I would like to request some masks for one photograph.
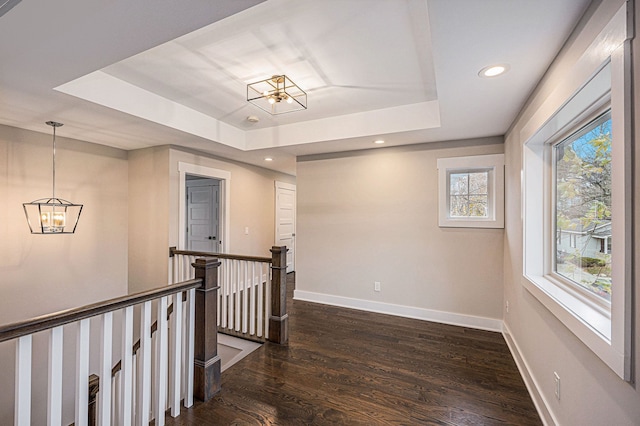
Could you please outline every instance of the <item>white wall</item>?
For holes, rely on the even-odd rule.
[[[297,161],[297,257],[296,298],[306,299],[403,315],[490,328],[499,328],[502,312],[503,229],[439,228],[438,223],[438,176],[436,163],[438,158],[503,152],[502,137],[475,140],[425,144],[396,148],[385,148],[351,153],[304,157]],[[374,281],[381,282],[381,292],[374,292]]]
[[[52,137],[49,127],[43,123],[43,133],[38,133],[0,125],[0,198],[3,204],[0,214],[0,325],[91,303],[125,294],[127,290],[127,236],[128,224],[127,211],[128,189],[127,153],[120,150],[64,138],[64,127],[58,128],[56,164],[56,196],[85,205],[75,235],[30,235],[21,203],[51,196],[51,175]],[[0,423],[11,424],[13,416],[13,389],[14,341],[0,344],[0,404]],[[45,335],[36,335],[34,342],[34,411],[33,424],[44,424],[43,410],[46,387],[47,340]],[[74,336],[72,327],[65,327],[65,342],[69,342],[65,365],[64,380],[73,380]],[[65,419],[69,419],[73,409],[71,405],[71,411],[65,409]]]
[[[536,110],[543,104],[606,23],[622,4],[622,0],[605,0],[593,4],[534,93],[507,135],[505,143],[506,178],[506,215],[504,269],[505,286],[504,297],[510,304],[510,310],[504,314],[506,324],[511,333],[510,337],[520,351],[515,354],[521,358],[521,364],[525,366],[524,375],[529,382],[534,400],[542,409],[543,416],[549,424],[574,425],[640,425],[640,392],[635,385],[624,382],[597,357],[523,287],[523,258],[522,245],[521,192],[522,145],[525,141],[520,139],[520,132]],[[640,327],[638,281],[637,275],[635,281],[635,360],[639,357],[638,340]],[[561,379],[561,401],[554,397],[554,371],[558,372]],[[636,225],[635,251],[636,265],[640,257],[639,230]],[[640,202],[636,196],[635,207],[636,224],[639,218]],[[638,59],[640,50],[635,47],[636,69],[640,69]],[[636,185],[640,181],[637,173],[635,179]],[[640,378],[636,369],[635,382]],[[640,118],[636,116],[636,127],[640,122]],[[636,77],[636,91],[640,80]],[[640,159],[636,149],[636,162]]]

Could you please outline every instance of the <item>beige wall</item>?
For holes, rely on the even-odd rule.
[[[130,228],[128,241],[129,247],[129,263],[128,276],[129,292],[133,293],[158,287],[168,282],[168,263],[169,229],[167,225],[169,221],[169,150],[167,146],[142,149],[129,152],[129,220]]]
[[[85,205],[75,235],[30,235],[21,203],[51,196],[51,174],[52,136],[43,122],[43,133],[38,133],[0,125],[0,198],[3,204],[0,212],[0,324],[26,319],[31,317],[91,303],[125,294],[127,290],[127,229],[128,173],[126,152],[111,148],[64,138],[64,126],[58,130],[56,163],[56,196]],[[33,372],[33,424],[44,424],[46,386],[47,336],[41,333],[34,337]],[[16,345],[11,341],[0,344],[0,401],[0,423],[12,424],[13,410],[13,369]],[[65,386],[73,386],[73,369],[75,333],[72,326],[65,327]],[[72,423],[73,405],[67,400],[69,409],[65,409],[65,420]]]
[[[203,155],[198,153],[166,146],[129,151],[130,196],[129,211],[130,228],[129,239],[129,292],[135,292],[156,287],[168,281],[168,247],[178,245],[179,208],[181,202],[179,194],[179,162],[227,171],[231,173],[230,218],[230,237],[228,252],[247,255],[270,256],[269,250],[274,242],[275,217],[274,184],[276,180],[295,183],[295,177],[242,163]],[[249,234],[245,235],[245,227],[249,227]]]
[[[507,136],[505,144],[506,178],[506,216],[504,265],[505,285],[504,296],[510,303],[510,311],[504,315],[505,321],[528,369],[529,373],[538,386],[539,396],[535,390],[532,394],[545,400],[550,413],[545,413],[548,421],[552,422],[554,417],[560,425],[640,425],[640,392],[631,384],[624,382],[597,357],[523,287],[523,266],[520,180],[522,164],[522,145],[525,141],[520,139],[520,131],[536,111],[548,97],[606,23],[623,2],[619,0],[604,1],[598,10],[596,1],[552,66]],[[640,326],[638,280],[637,275],[634,282],[636,296],[635,303],[635,353],[636,365],[639,358],[638,341]],[[555,400],[553,371],[558,371],[561,378],[561,401]],[[638,227],[636,226],[635,250],[637,263],[639,259]],[[636,222],[640,217],[639,201],[636,196],[635,209]],[[635,47],[636,69],[640,69],[638,59],[640,51]],[[636,368],[635,383],[640,378]],[[636,173],[635,179],[636,185],[640,181]],[[636,149],[636,162],[640,158]],[[636,127],[640,120],[636,117]]]
[[[254,166],[229,160],[206,156],[191,151],[172,148],[170,152],[170,218],[169,222],[170,246],[178,246],[179,204],[179,177],[178,166],[179,162],[227,171],[231,174],[230,215],[230,235],[227,248],[228,253],[262,256],[270,256],[269,249],[273,246],[275,239],[275,180],[295,184],[296,177]],[[249,227],[249,234],[245,235],[245,227]]]
[[[0,324],[112,297],[126,293],[127,271],[127,237],[128,223],[127,212],[128,190],[127,156],[125,151],[68,139],[58,136],[56,160],[56,196],[85,205],[76,232],[72,235],[31,235],[23,211],[22,203],[51,196],[52,170],[51,161],[52,151],[52,134],[32,132],[0,125],[0,197],[4,205],[0,212],[0,284],[2,295],[0,299]],[[58,130],[58,135],[65,134],[63,127]],[[43,124],[43,131],[50,129]]]
[[[502,138],[427,144],[400,148],[387,148],[351,153],[301,158],[297,165],[297,266],[296,291],[316,293],[344,298],[373,302],[479,317],[496,319],[502,317],[502,273],[503,229],[442,228],[438,227],[438,177],[436,163],[438,158],[503,152]],[[381,292],[374,292],[374,281],[381,281]]]

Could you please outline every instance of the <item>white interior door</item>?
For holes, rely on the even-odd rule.
[[[295,241],[296,219],[296,185],[275,181],[276,210],[275,215],[275,230],[276,238],[275,245],[280,246],[285,246],[288,248],[287,257],[287,272],[291,272],[295,270]]]
[[[187,191],[187,233],[186,237],[187,241],[187,249],[195,251],[218,252],[219,236],[219,185],[217,181],[210,179],[198,179],[186,181]]]

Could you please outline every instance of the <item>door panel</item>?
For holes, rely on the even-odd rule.
[[[296,198],[296,186],[280,182],[276,182],[276,245],[281,246],[285,245],[288,249],[287,256],[287,272],[291,272],[295,270],[295,240]]]
[[[218,193],[217,188],[219,187],[210,184],[203,186],[193,186],[188,183],[187,186],[187,249],[196,251],[217,252],[218,245],[217,200]]]

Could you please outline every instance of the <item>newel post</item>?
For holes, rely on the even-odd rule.
[[[202,401],[206,401],[213,397],[220,390],[221,382],[221,361],[217,351],[217,319],[218,269],[220,263],[217,258],[198,258],[192,265],[195,269],[195,278],[204,280],[202,286],[196,289],[195,306],[195,336],[194,359],[194,396]]]
[[[280,344],[287,344],[288,340],[288,315],[286,307],[286,301],[287,287],[286,289],[287,250],[286,246],[273,246],[271,250],[272,256],[272,263],[271,267],[272,271],[271,296],[271,313],[269,321],[269,341]]]

